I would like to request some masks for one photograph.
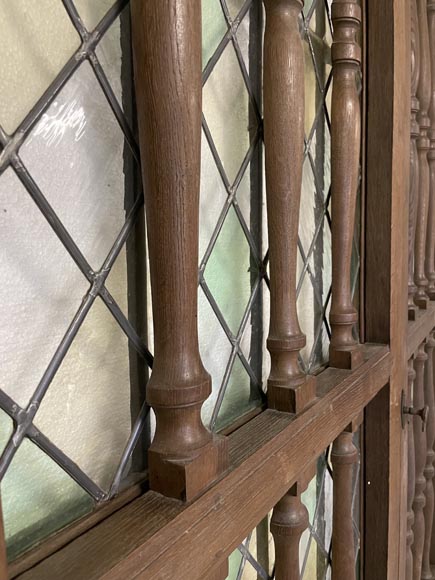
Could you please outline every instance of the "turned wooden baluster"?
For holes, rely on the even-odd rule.
[[[156,434],[149,451],[150,488],[167,495],[190,501],[222,474],[227,465],[227,444],[224,438],[213,436],[204,426],[201,419],[201,406],[211,392],[211,380],[202,363],[198,347],[197,316],[197,281],[201,114],[201,0],[161,0],[149,2],[132,0],[133,43],[135,59],[135,79],[147,220],[154,324],[155,356],[152,375],[147,388],[147,400],[156,413]]]
[[[332,298],[330,319],[332,330],[330,349],[330,366],[344,368],[356,368],[363,360],[362,351],[358,342],[352,334],[358,318],[357,312],[352,303],[351,286],[351,259],[354,228],[360,154],[360,102],[357,85],[360,72],[361,50],[357,40],[361,22],[361,9],[355,0],[334,0],[332,4],[332,18],[334,26],[334,40],[332,48],[332,58],[334,73],[332,98],[331,165],[332,179]]]
[[[309,522],[308,510],[301,500],[301,496],[307,487],[309,482],[315,474],[315,467],[302,477],[278,503],[275,507],[272,516],[270,529],[274,539],[275,549],[275,580],[300,580],[300,572],[299,549],[301,536],[308,526]]]
[[[353,442],[352,428],[340,434],[333,444],[331,459],[333,470],[334,483],[333,490],[333,526],[332,549],[332,580],[355,580],[356,576],[354,535],[352,514],[353,476],[355,466],[359,459],[359,453]]]
[[[411,7],[411,119],[410,169],[409,206],[408,252],[408,320],[415,320],[417,310],[414,300],[416,289],[414,282],[414,253],[417,212],[418,194],[419,172],[419,165],[417,147],[417,138],[419,137],[420,129],[417,119],[417,115],[419,111],[419,102],[417,96],[417,89],[419,81],[419,58],[420,60],[418,17],[416,0],[412,0]]]
[[[298,412],[315,398],[315,377],[306,376],[299,367],[298,356],[307,341],[299,326],[296,304],[296,269],[298,230],[304,143],[304,64],[303,47],[298,25],[298,18],[303,5],[302,0],[264,0],[266,12],[266,24],[264,48],[264,129],[270,264],[270,282],[271,300],[270,327],[267,346],[271,356],[271,370],[268,382],[268,406],[286,412]]]
[[[435,0],[428,0],[427,6],[428,14],[429,41],[430,51],[431,75],[431,98],[429,114],[431,128],[429,132],[430,145],[430,149],[428,153],[429,173],[429,200],[428,221],[426,241],[426,258],[425,265],[426,275],[428,282],[427,294],[431,300],[435,300]]]
[[[420,580],[421,576],[423,552],[425,535],[425,521],[423,512],[425,504],[425,494],[426,480],[424,474],[424,470],[426,462],[426,434],[423,429],[424,424],[420,416],[416,415],[413,419],[413,423],[415,450],[415,493],[413,505],[414,516],[415,516],[413,529],[414,535],[414,541],[412,546],[413,560],[413,580]],[[413,404],[414,410],[418,411],[424,409],[424,368],[427,357],[423,342],[420,346],[415,357],[414,366],[416,377],[414,384],[413,399]]]
[[[406,564],[406,580],[413,580],[413,565],[412,546],[414,538],[413,533],[414,518],[413,505],[415,489],[415,454],[412,416],[408,415],[407,420],[407,445],[408,467],[407,509],[407,528],[406,543],[407,547]],[[413,365],[413,359],[408,360],[408,382],[407,403],[408,407],[412,407],[412,399],[413,385],[416,374]]]
[[[426,463],[424,470],[424,474],[426,481],[426,486],[425,493],[426,501],[424,509],[425,527],[425,539],[423,555],[422,575],[421,576],[422,580],[433,580],[430,564],[430,551],[433,525],[434,505],[434,494],[433,479],[435,474],[434,469],[434,464],[435,454],[433,448],[435,440],[435,412],[434,389],[433,360],[435,344],[435,340],[432,333],[426,341],[426,351],[428,358],[425,366],[424,383],[425,406],[428,408],[427,420],[426,439],[427,444]]]
[[[417,222],[415,242],[415,255],[414,278],[417,289],[414,299],[416,305],[422,308],[427,308],[428,297],[426,293],[428,286],[428,281],[425,274],[426,242],[430,183],[429,177],[428,152],[430,148],[430,142],[428,136],[428,132],[430,128],[430,121],[428,114],[431,98],[431,69],[427,11],[427,0],[417,0],[420,42],[420,73],[417,94],[419,100],[420,108],[417,118],[420,126],[420,134],[417,142],[419,169]]]

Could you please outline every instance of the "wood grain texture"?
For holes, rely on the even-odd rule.
[[[275,580],[300,580],[300,564],[299,557],[300,539],[303,533],[307,529],[309,522],[309,517],[308,510],[301,500],[301,496],[302,490],[298,490],[292,489],[278,502],[273,511],[270,528],[274,539],[275,549]]]
[[[430,549],[433,530],[434,502],[434,494],[433,479],[435,474],[434,469],[434,464],[435,454],[433,448],[435,441],[435,411],[434,388],[434,380],[433,361],[435,344],[435,340],[432,333],[426,341],[425,349],[428,358],[425,366],[424,379],[424,403],[428,410],[426,433],[426,462],[424,470],[424,476],[426,480],[425,496],[426,500],[424,509],[425,531],[422,572],[421,576],[422,580],[433,580],[430,563]]]
[[[419,168],[417,224],[415,243],[415,264],[414,279],[417,289],[414,300],[420,308],[426,308],[428,299],[426,292],[428,287],[428,282],[425,271],[426,253],[426,241],[429,205],[429,195],[430,181],[428,159],[428,152],[430,148],[430,142],[428,135],[430,128],[430,119],[428,115],[431,98],[431,67],[427,9],[427,0],[417,0],[417,6],[419,25],[420,47],[420,74],[417,92],[420,108],[417,116],[420,128],[420,133],[417,143]]]
[[[406,559],[406,580],[413,580],[413,562],[412,547],[414,539],[413,532],[414,518],[413,505],[415,490],[415,453],[413,427],[413,420],[409,414],[406,421],[407,440],[408,479],[407,496],[407,527],[406,544],[407,548]],[[413,385],[416,374],[413,365],[413,359],[408,360],[408,387],[406,395],[406,400],[408,407],[412,407],[412,395]]]
[[[429,176],[429,197],[428,220],[426,242],[425,271],[428,282],[427,295],[431,300],[435,300],[435,4],[434,0],[428,0],[427,3],[430,61],[430,73],[431,93],[429,110],[430,128],[428,132],[428,136],[430,141],[430,148],[428,152]]]
[[[406,564],[407,477],[406,458],[406,442],[401,425],[401,393],[407,382],[406,334],[407,330],[408,219],[408,202],[410,155],[411,63],[411,2],[402,0],[367,0],[367,140],[366,196],[365,335],[367,340],[390,343],[392,359],[391,383],[370,405],[365,416],[365,456],[364,460],[366,494],[364,522],[377,522],[376,527],[366,525],[362,544],[365,576],[371,580],[404,580]]]
[[[152,375],[147,387],[147,400],[156,413],[156,433],[148,453],[149,459],[150,487],[166,495],[190,501],[220,476],[227,467],[227,446],[225,438],[212,435],[204,426],[201,419],[201,406],[211,393],[211,380],[201,361],[198,345],[197,314],[197,287],[199,198],[201,143],[201,0],[161,0],[154,2],[131,2],[136,95],[146,209],[153,310],[155,356]]]
[[[190,505],[150,492],[132,503],[20,577],[26,580],[62,578],[66,580],[106,578],[141,578],[202,580],[229,555],[297,480],[314,462],[330,441],[334,440],[370,401],[387,381],[390,373],[390,356],[387,347],[365,347],[367,361],[354,371],[329,368],[318,377],[317,402],[297,416],[269,409],[230,436],[230,446],[239,449],[235,456],[239,462],[227,476]],[[165,509],[170,521],[153,524]],[[151,508],[150,495],[155,503]],[[249,453],[251,444],[254,451]]]
[[[420,130],[417,118],[420,106],[417,94],[420,72],[420,42],[418,20],[417,5],[416,0],[411,0],[411,112],[411,134],[410,157],[410,172],[409,205],[408,246],[408,316],[409,320],[415,320],[417,309],[414,300],[416,289],[414,277],[415,235],[416,229],[419,174],[419,165],[417,147],[417,140]]]
[[[270,408],[290,412],[299,412],[315,397],[315,379],[304,374],[300,368],[298,358],[300,351],[306,344],[306,338],[299,325],[296,303],[296,290],[297,250],[304,144],[304,55],[298,20],[303,4],[302,0],[264,0],[266,19],[264,46],[264,133],[270,272],[270,324],[267,346],[271,356],[271,369],[268,381],[268,404]]]
[[[415,493],[413,507],[415,519],[413,528],[414,536],[414,541],[412,546],[413,558],[413,580],[421,580],[423,553],[425,534],[425,522],[424,513],[426,480],[424,474],[424,470],[426,462],[426,435],[422,427],[422,422],[419,416],[413,417],[414,431],[415,455]],[[419,409],[424,406],[424,367],[427,360],[427,356],[423,342],[419,348],[415,357],[414,367],[416,374],[416,378],[414,384],[414,397],[413,404],[414,408]]]
[[[334,80],[332,93],[331,130],[331,178],[332,200],[332,298],[330,315],[331,337],[329,356],[331,366],[342,368],[356,368],[362,361],[362,354],[357,340],[354,335],[354,328],[358,318],[358,314],[352,303],[351,282],[351,259],[354,230],[360,156],[361,122],[360,99],[357,87],[360,73],[361,57],[361,50],[357,39],[359,34],[361,21],[361,6],[354,0],[333,0],[331,14],[334,26],[334,39],[332,49],[332,57]]]
[[[406,334],[407,342],[407,354],[410,358],[417,350],[422,341],[426,338],[435,326],[435,306],[431,301],[428,305],[426,310],[420,310],[417,314],[416,320],[408,323],[408,329]]]
[[[353,442],[353,433],[345,431],[339,435],[333,444],[331,456],[334,477],[333,496],[333,522],[332,545],[332,580],[356,580],[356,558],[354,540],[352,513],[353,481],[353,473],[358,460],[358,451]]]

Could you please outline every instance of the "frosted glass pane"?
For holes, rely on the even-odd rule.
[[[8,553],[8,559],[13,559],[32,545],[90,511],[93,507],[93,501],[63,470],[26,438],[16,454],[1,484],[1,491],[5,531]]]
[[[237,16],[243,6],[246,2],[246,0],[226,0],[226,3],[229,10],[230,14],[233,19]]]
[[[109,487],[112,478],[129,435],[131,426],[130,405],[130,384],[128,340],[101,300],[97,298],[46,395],[35,418],[35,425],[71,458],[97,483],[105,489]]]
[[[212,377],[212,393],[203,405],[202,410],[202,416],[205,424],[209,425],[218,394],[222,384],[227,365],[231,355],[232,350],[232,346],[219,321],[212,310],[208,300],[201,289],[198,290],[198,323],[200,351],[203,363],[205,367]]]
[[[124,150],[124,137],[88,63],[84,63],[58,96],[21,150],[23,160],[64,224],[95,270],[100,268],[125,220],[124,203],[124,155],[129,153]]]
[[[205,66],[214,53],[217,47],[227,31],[227,25],[221,6],[220,0],[202,0],[202,57],[203,67]]]
[[[200,202],[199,225],[199,257],[200,263],[203,258],[222,212],[228,196],[221,177],[218,171],[209,146],[203,133],[202,138],[201,161],[201,179]]]
[[[88,30],[92,30],[115,2],[115,0],[74,0],[75,5]]]
[[[205,280],[223,315],[232,332],[236,336],[251,293],[250,280],[250,251],[249,246],[234,209],[230,208],[205,270]]]
[[[122,105],[122,67],[121,36],[121,21],[118,17],[102,38],[98,44],[95,53],[109,81],[111,87],[117,98],[119,104]],[[122,15],[126,18],[125,10]]]
[[[0,2],[0,54],[2,55],[0,81],[0,124],[8,133],[12,133],[55,78],[80,44],[80,40],[60,0],[40,0],[36,3],[29,0],[6,1]]]
[[[223,53],[204,87],[203,94],[203,111],[215,144],[230,183],[234,181],[249,147],[249,135],[248,131],[249,119],[249,102],[248,93],[241,73],[239,64],[232,43],[229,43]]]
[[[251,384],[250,378],[239,358],[236,357],[220,410],[218,416],[215,429],[219,430],[229,425],[242,415],[247,412],[257,407],[261,404],[261,398],[257,388]]]
[[[0,454],[2,453],[13,431],[13,424],[11,419],[4,411],[0,409]]]
[[[8,307],[3,309],[0,331],[0,356],[1,364],[0,387],[22,407],[26,406],[80,304],[81,300],[89,285],[54,233],[41,213],[12,170],[7,170],[0,178],[0,244],[2,248],[1,265],[2,283],[0,287],[0,302]]]

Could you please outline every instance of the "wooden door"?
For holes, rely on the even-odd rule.
[[[432,4],[424,0],[327,0],[324,6],[333,47],[330,54],[333,76],[325,86],[321,102],[331,135],[331,191],[325,195],[323,218],[330,222],[332,260],[331,305],[322,304],[322,322],[331,332],[327,364],[311,375],[300,361],[306,340],[297,307],[298,236],[305,161],[311,162],[304,119],[307,99],[304,89],[307,45],[314,51],[310,17],[322,1],[264,0],[264,45],[253,57],[263,58],[262,105],[253,113],[254,136],[241,167],[246,169],[260,140],[264,140],[269,251],[256,262],[259,283],[271,287],[267,345],[271,368],[259,406],[227,429],[208,429],[200,412],[211,395],[211,381],[200,352],[197,322],[201,138],[213,139],[202,109],[202,86],[228,44],[233,44],[236,58],[243,59],[236,34],[249,9],[261,16],[260,1],[221,2],[225,32],[208,63],[201,67],[201,0],[131,0],[132,39],[140,153],[100,67],[95,48],[115,12],[128,3],[116,2],[93,32],[87,29],[70,0],[61,0],[81,38],[80,48],[55,80],[48,97],[15,132],[0,131],[0,171],[11,170],[18,176],[91,285],[56,360],[27,408],[21,409],[0,390],[0,406],[15,423],[0,460],[0,473],[3,477],[23,440],[31,440],[53,456],[57,450],[32,424],[39,406],[64,355],[97,296],[101,298],[153,371],[138,406],[144,416],[150,405],[156,416],[155,434],[147,453],[148,482],[117,497],[119,485],[105,494],[58,452],[55,459],[104,507],[9,564],[9,576],[26,579],[73,578],[226,579],[229,572],[228,559],[237,547],[245,560],[253,557],[243,540],[272,512],[269,528],[274,540],[275,564],[272,574],[256,561],[258,577],[292,580],[310,578],[300,557],[301,537],[317,534],[303,496],[321,457],[333,477],[332,533],[323,564],[315,569],[316,580],[431,578],[430,565],[434,427],[433,364],[435,309],[431,307],[435,244],[431,190],[431,50]],[[154,358],[123,316],[104,284],[141,208],[142,196],[135,198],[126,222],[100,271],[90,269],[19,157],[22,142],[81,58],[88,59],[141,163],[146,213],[154,328]],[[211,149],[229,197],[216,236],[230,208],[238,215],[237,196],[243,170],[229,179],[216,147]],[[355,532],[354,495],[359,462],[361,466],[361,540]],[[358,292],[354,292],[352,264],[356,220],[359,231],[360,272]],[[122,459],[125,468],[143,426],[139,418]],[[239,335],[227,330],[235,357],[244,362]],[[200,287],[208,288],[200,265]],[[216,426],[218,406],[210,425]]]

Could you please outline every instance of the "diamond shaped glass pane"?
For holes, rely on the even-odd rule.
[[[12,170],[8,169],[0,178],[0,244],[3,249],[2,262],[2,283],[0,287],[0,303],[9,305],[3,311],[0,329],[0,355],[2,369],[0,387],[22,407],[26,406],[77,309],[88,287],[88,283],[55,235],[37,207]]]
[[[32,545],[92,510],[94,501],[82,490],[78,484],[44,453],[29,441],[25,439],[16,454],[1,484],[2,501],[5,531],[8,553],[8,559],[13,559]]]
[[[232,44],[230,42],[225,49],[204,87],[203,96],[203,111],[218,153],[230,183],[234,182],[250,145],[250,138],[248,130],[249,124],[249,98],[245,83],[240,70],[240,66]]]
[[[74,0],[74,3],[84,23],[88,30],[93,30],[109,9],[112,7],[116,0]]]
[[[2,56],[2,73],[0,77],[0,124],[6,132],[12,133],[55,78],[69,59],[80,45],[80,40],[60,0],[40,0],[36,3],[25,0],[15,0],[11,2],[2,2],[0,8],[0,25],[2,32],[0,42],[0,52]]]
[[[23,160],[60,218],[96,271],[101,266],[125,220],[124,175],[124,157],[130,153],[124,146],[124,138],[115,118],[97,82],[89,64],[85,62],[53,103],[21,150]]]
[[[210,291],[217,303],[230,329],[236,336],[251,293],[250,266],[250,251],[249,246],[234,209],[230,207],[221,231],[205,269],[204,277]]]
[[[236,357],[225,392],[214,429],[218,431],[229,425],[239,417],[260,405],[262,401],[262,397],[258,388],[251,380],[246,370],[238,357]]]
[[[134,356],[133,348],[129,351],[128,340],[102,301],[97,298],[53,381],[35,417],[35,423],[45,435],[72,459],[99,485],[107,491],[130,433],[132,421],[130,403],[130,376],[129,355]]]
[[[231,17],[233,19],[237,16],[242,8],[247,2],[247,0],[225,0]]]
[[[4,411],[0,409],[0,453],[2,453],[13,431],[13,425],[12,421],[8,415]]]
[[[209,425],[216,402],[225,374],[232,350],[232,346],[219,321],[212,309],[209,302],[201,289],[198,290],[198,324],[200,351],[202,360],[205,367],[212,377],[212,393],[203,405],[202,410],[202,417],[206,425]]]
[[[205,66],[214,53],[217,47],[227,31],[227,24],[221,6],[220,0],[202,0],[202,57],[203,67]]]

